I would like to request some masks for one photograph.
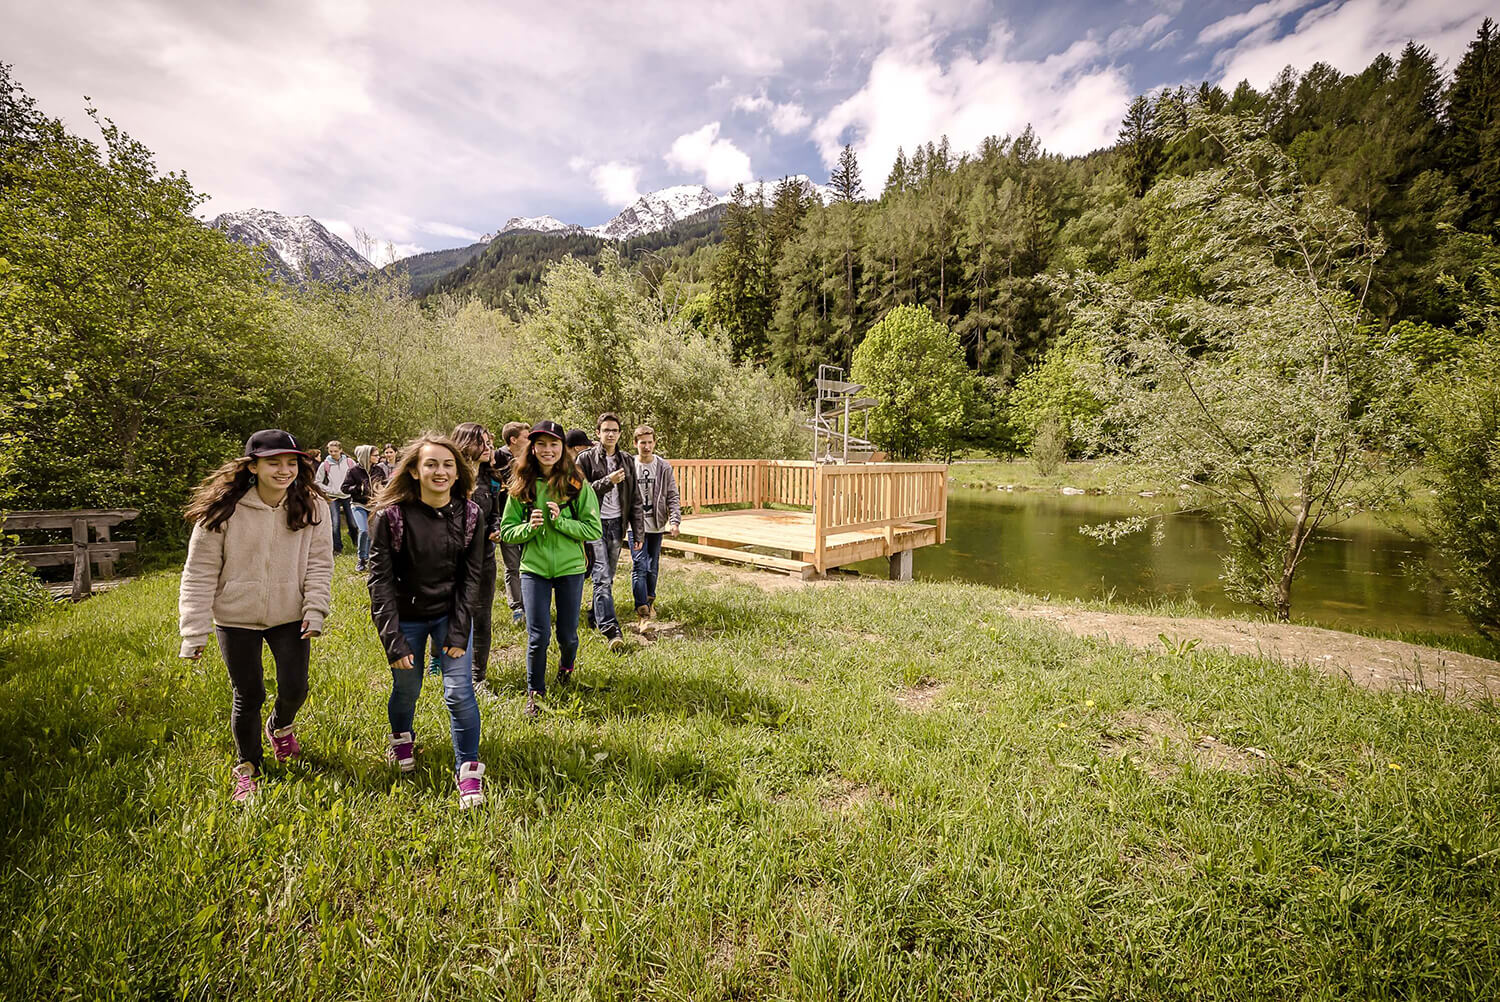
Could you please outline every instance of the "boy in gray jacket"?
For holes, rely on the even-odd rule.
[[[637,450],[635,465],[636,478],[644,524],[644,541],[631,540],[632,556],[632,591],[638,619],[645,620],[653,617],[663,537],[669,533],[674,537],[679,534],[681,517],[680,498],[672,467],[666,459],[655,454],[654,430],[647,424],[636,428],[634,436]]]

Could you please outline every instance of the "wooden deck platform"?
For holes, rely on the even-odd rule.
[[[685,511],[679,538],[666,537],[663,546],[675,551],[742,563],[810,579],[835,567],[881,557],[892,558],[892,577],[910,578],[911,554],[917,547],[942,544],[946,537],[947,467],[940,464],[854,464],[842,466],[759,460],[673,462]],[[728,505],[740,506],[729,510],[713,510]]]

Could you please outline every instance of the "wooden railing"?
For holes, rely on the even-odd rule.
[[[917,522],[936,521],[938,545],[946,541],[947,467],[942,464],[857,464],[819,466],[815,472],[815,543],[814,562],[821,570],[828,537],[837,533],[880,529],[885,535],[888,552],[895,552],[897,527]]]
[[[685,510],[701,513],[706,506],[741,505],[758,508],[776,505],[810,508],[814,516],[815,538],[814,563],[822,570],[828,536],[842,532],[883,530],[890,551],[895,549],[897,527],[916,522],[936,522],[937,544],[946,541],[947,467],[942,464],[817,464],[805,461],[750,460],[672,460],[672,466],[678,482],[681,503]]]

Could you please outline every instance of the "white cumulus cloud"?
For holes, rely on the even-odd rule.
[[[1201,30],[1197,38],[1198,43],[1207,44],[1219,42],[1244,34],[1312,4],[1315,0],[1267,0],[1243,12],[1225,17],[1208,25]]]
[[[620,161],[611,161],[591,167],[589,174],[590,179],[607,204],[613,207],[623,207],[631,204],[640,198],[639,183],[641,175],[641,167],[637,164]]]
[[[977,52],[960,52],[944,64],[931,38],[885,49],[875,58],[863,87],[833,108],[815,124],[811,132],[826,166],[833,167],[845,142],[852,142],[862,167],[867,192],[884,178],[899,146],[911,147],[947,135],[955,152],[975,149],[987,135],[1018,134],[1031,123],[1047,150],[1068,154],[1083,153],[1113,144],[1133,91],[1121,69],[1104,63],[1104,47],[1092,40],[1077,41],[1064,51],[1041,60],[1017,59],[1009,51],[1013,40],[1009,32],[998,28]]]
[[[1293,30],[1277,38],[1264,30],[1254,32],[1237,46],[1219,52],[1214,64],[1222,68],[1220,84],[1228,89],[1243,79],[1258,87],[1266,87],[1287,64],[1302,72],[1316,62],[1323,61],[1346,73],[1360,71],[1380,52],[1397,54],[1409,39],[1429,47],[1440,61],[1455,64],[1475,34],[1482,18],[1493,13],[1493,0],[1445,0],[1439,3],[1428,0],[1332,0],[1304,14]]]
[[[763,92],[755,96],[741,95],[736,98],[733,106],[735,110],[764,116],[772,129],[779,134],[788,135],[801,132],[811,124],[812,118],[801,105],[795,102],[779,103],[771,100]]]
[[[717,191],[723,191],[753,180],[750,157],[730,141],[719,136],[721,123],[715,120],[696,130],[677,137],[663,158],[668,166],[690,173],[701,174],[705,185]]]

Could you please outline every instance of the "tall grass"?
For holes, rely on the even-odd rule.
[[[351,564],[340,559],[330,633],[315,644],[313,693],[299,723],[306,761],[269,770],[258,801],[243,809],[229,803],[228,683],[216,655],[195,664],[174,659],[176,577],[157,574],[3,636],[0,645],[0,979],[8,998],[833,998],[1214,999],[1497,997],[1500,987],[1500,721],[1493,706],[1463,707],[1422,695],[1380,694],[1262,660],[1198,651],[1141,653],[1004,616],[1006,596],[979,586],[854,584],[772,592],[672,566],[663,578],[660,613],[682,627],[624,657],[585,641],[578,690],[535,725],[521,719],[521,634],[497,627],[498,695],[481,700],[489,800],[476,812],[458,811],[445,718],[435,686],[421,698],[417,773],[398,778],[383,763],[387,674]]]

